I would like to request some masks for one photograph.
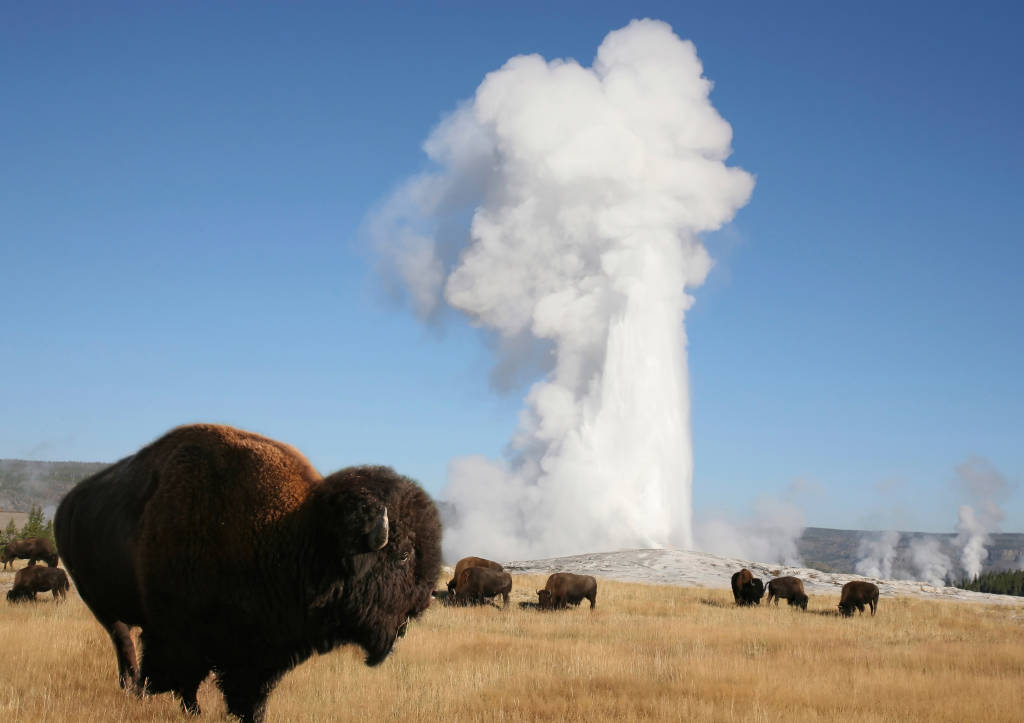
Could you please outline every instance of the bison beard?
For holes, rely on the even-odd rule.
[[[385,467],[353,467],[322,478],[301,454],[288,445],[230,427],[195,425],[176,429],[113,466],[79,483],[61,502],[54,521],[58,547],[81,596],[111,637],[117,657],[120,684],[140,692],[175,692],[185,712],[200,713],[195,693],[203,679],[214,671],[229,712],[246,721],[262,721],[268,695],[282,674],[315,653],[324,653],[341,644],[357,643],[366,651],[368,666],[383,662],[411,619],[427,609],[440,566],[440,523],[435,505],[415,483]],[[138,667],[129,627],[140,626],[143,655]]]

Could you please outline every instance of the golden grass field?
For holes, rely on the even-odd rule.
[[[390,659],[376,669],[367,669],[353,646],[309,660],[285,676],[270,698],[267,721],[477,721],[594,720],[835,721],[1019,721],[1024,719],[1024,606],[992,606],[882,597],[877,617],[840,618],[833,613],[839,596],[812,596],[807,612],[781,607],[735,608],[729,591],[599,582],[598,607],[549,612],[519,609],[518,601],[533,601],[546,576],[514,575],[513,600],[508,609],[431,607],[411,628]],[[0,604],[0,721],[183,721],[175,700],[168,694],[137,700],[116,687],[114,652],[105,634],[72,590],[67,603],[54,606],[45,592],[37,603]],[[199,691],[205,719],[224,719],[224,706],[211,678]],[[10,572],[0,574],[0,583],[10,584]]]

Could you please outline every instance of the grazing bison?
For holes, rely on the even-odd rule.
[[[56,567],[58,563],[58,556],[51,543],[43,538],[34,537],[21,540],[14,540],[7,543],[0,557],[3,563],[3,569],[7,569],[8,562],[13,565],[13,559],[29,559],[29,566],[35,565],[37,560],[45,560],[50,567]]]
[[[69,586],[68,576],[63,569],[52,567],[30,566],[19,570],[16,574],[12,589],[7,593],[8,602],[17,602],[36,599],[36,594],[40,592],[51,591],[55,603],[65,599]]]
[[[731,582],[735,603],[738,605],[751,605],[755,604],[759,605],[765,590],[762,580],[758,578],[754,578],[750,570],[745,568],[732,575]]]
[[[878,585],[865,581],[850,581],[843,586],[841,593],[841,600],[838,606],[839,612],[846,617],[852,616],[855,606],[861,615],[863,613],[865,604],[869,605],[872,617],[874,616],[877,608],[879,593]]]
[[[785,598],[789,606],[797,606],[806,611],[808,597],[805,593],[802,581],[795,577],[787,576],[774,579],[769,582],[767,588],[768,597],[767,604],[774,602],[777,607],[779,598]]]
[[[472,567],[482,567],[500,571],[504,570],[503,566],[499,563],[482,558],[470,556],[460,559],[455,568],[452,578],[447,584],[448,592],[454,594],[459,576],[466,569]]]
[[[591,576],[568,573],[555,573],[549,576],[544,589],[537,591],[538,597],[538,606],[543,609],[563,609],[569,604],[578,606],[584,598],[589,600],[591,609],[596,606],[597,586],[596,579]]]
[[[500,594],[503,598],[503,606],[507,607],[512,584],[511,575],[503,570],[496,570],[485,567],[467,567],[460,573],[455,590],[455,601],[460,604],[475,604],[482,603],[485,598],[492,598]]]
[[[284,673],[313,654],[352,642],[365,649],[367,666],[381,664],[412,619],[427,609],[440,568],[440,524],[436,506],[417,484],[384,466],[351,467],[322,478],[294,447],[227,426],[193,425],[174,429],[135,454],[82,481],[64,497],[54,518],[58,548],[81,596],[114,642],[120,684],[139,692],[174,692],[185,712],[199,714],[196,690],[212,669],[229,711],[245,721],[262,721],[268,695]],[[138,667],[129,627],[141,626],[142,658]]]

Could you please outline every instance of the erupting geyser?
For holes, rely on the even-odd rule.
[[[693,300],[685,291],[702,283],[712,263],[697,234],[722,227],[749,198],[754,179],[740,168],[727,167],[732,131],[709,102],[710,87],[692,43],[679,39],[665,22],[639,19],[605,37],[590,69],[572,60],[547,61],[536,55],[514,57],[486,77],[472,97],[438,125],[423,146],[438,170],[409,179],[370,221],[371,234],[421,316],[430,317],[443,301],[498,336],[499,369],[508,371],[543,349],[547,375],[531,387],[504,461],[472,457],[453,460],[445,496],[456,505],[458,520],[444,534],[449,559],[469,552],[499,559],[666,545],[692,546],[691,511],[692,460],[684,315]]]

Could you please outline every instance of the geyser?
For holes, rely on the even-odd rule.
[[[684,314],[694,300],[685,291],[702,283],[712,263],[697,234],[721,228],[747,202],[754,184],[750,174],[726,165],[733,130],[708,101],[712,83],[705,79],[693,43],[679,39],[663,21],[637,20],[603,39],[591,68],[570,60],[547,61],[536,55],[514,57],[486,76],[474,94],[433,129],[423,147],[436,169],[407,180],[368,223],[376,244],[420,316],[431,317],[446,303],[495,336],[500,375],[541,358],[544,376],[527,393],[518,428],[501,461],[472,456],[451,461],[445,496],[456,505],[457,519],[445,532],[445,551],[450,559],[469,552],[502,560],[634,547],[692,546],[691,501],[692,459]]]

